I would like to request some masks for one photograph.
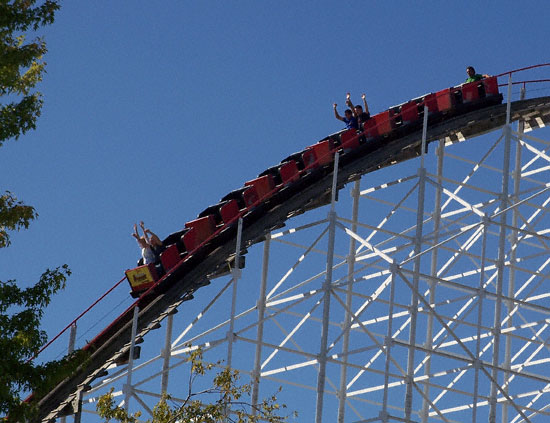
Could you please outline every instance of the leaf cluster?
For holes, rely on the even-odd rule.
[[[34,0],[0,0],[0,97],[4,97],[0,105],[0,147],[5,140],[12,138],[18,139],[19,136],[36,127],[36,120],[39,115],[43,103],[41,94],[37,91],[32,92],[38,82],[40,82],[45,71],[45,63],[42,59],[47,50],[44,40],[39,36],[27,41],[27,32],[33,32],[46,25],[53,23],[55,12],[60,8],[57,0],[38,1]]]
[[[35,210],[32,206],[28,206],[17,200],[17,199],[11,192],[7,191],[2,195],[0,197],[0,249],[10,245],[10,240],[8,230],[19,230],[23,228],[27,229],[31,221],[35,219],[38,216]]]
[[[13,280],[0,282],[0,416],[10,416],[10,421],[28,421],[35,413],[34,405],[30,402],[21,402],[21,396],[29,392],[34,392],[39,397],[46,393],[59,382],[71,374],[88,356],[81,351],[77,351],[63,359],[36,365],[32,360],[47,340],[47,334],[40,328],[44,310],[56,293],[65,287],[66,281],[71,272],[66,264],[51,270],[46,270],[35,285],[24,289],[19,288]]]
[[[261,422],[277,423],[286,422],[291,415],[295,416],[296,412],[285,416],[280,414],[287,406],[277,403],[277,396],[278,392],[262,400],[260,404],[254,405],[250,403],[251,384],[240,384],[240,376],[238,371],[224,367],[214,375],[209,388],[198,391],[194,389],[195,382],[200,378],[207,376],[210,371],[220,366],[223,362],[211,363],[203,361],[203,353],[200,348],[196,348],[186,356],[186,361],[190,363],[190,372],[187,397],[181,402],[173,401],[169,395],[164,394],[153,410],[152,418],[145,422],[150,423],[223,423],[227,422],[238,423],[252,423]],[[120,423],[138,423],[140,413],[130,414],[124,409],[115,405],[112,390],[100,398],[97,407],[98,414],[107,423],[113,420]]]
[[[71,368],[79,364],[74,360],[76,354],[59,361],[38,365],[34,364],[31,359],[47,340],[46,333],[40,329],[40,324],[45,308],[50,302],[53,295],[65,287],[66,280],[70,273],[69,268],[65,265],[52,270],[47,269],[36,284],[27,288],[19,288],[12,279],[6,282],[0,281],[0,351],[2,355],[0,362],[0,413],[23,420],[29,416],[32,410],[28,403],[21,403],[21,392],[44,392],[55,383],[67,375]]]

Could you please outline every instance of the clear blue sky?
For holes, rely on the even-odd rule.
[[[1,280],[16,279],[23,286],[34,283],[45,268],[68,263],[73,272],[66,289],[53,300],[44,322],[49,335],[55,334],[133,266],[140,253],[130,235],[133,223],[142,219],[162,237],[180,228],[197,213],[266,168],[341,127],[331,114],[333,101],[342,106],[348,90],[356,102],[365,91],[372,112],[463,81],[467,64],[476,66],[477,72],[495,74],[533,64],[549,62],[546,45],[550,36],[547,1],[424,2],[388,1],[147,1],[118,2],[99,0],[64,2],[54,24],[43,32],[48,45],[47,72],[39,88],[46,100],[37,130],[16,141],[8,141],[0,151],[1,189],[11,191],[38,210],[39,218],[27,231],[12,235],[12,246],[0,253]]]

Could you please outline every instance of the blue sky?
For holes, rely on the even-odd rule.
[[[118,2],[99,0],[91,2],[64,2],[54,24],[43,32],[48,45],[47,72],[39,88],[46,102],[36,131],[6,143],[0,151],[1,189],[11,191],[38,210],[39,218],[27,231],[12,235],[12,246],[0,253],[1,280],[16,279],[22,287],[34,283],[45,268],[67,263],[73,271],[66,290],[54,299],[43,322],[51,337],[132,268],[140,253],[130,235],[134,221],[144,220],[161,238],[180,228],[206,207],[276,162],[342,127],[332,114],[332,102],[343,106],[346,91],[357,102],[364,91],[373,113],[410,99],[464,81],[466,65],[474,65],[479,72],[492,74],[549,61],[544,49],[549,36],[546,1],[453,2],[449,1],[208,1]]]

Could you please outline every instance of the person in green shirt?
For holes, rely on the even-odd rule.
[[[480,75],[482,74],[476,74],[474,67],[470,66],[468,66],[466,70],[468,77],[465,82],[466,83],[478,81],[484,78],[486,78],[490,77],[490,76],[486,74]]]

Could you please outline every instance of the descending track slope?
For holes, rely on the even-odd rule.
[[[138,340],[157,327],[159,322],[172,312],[183,302],[192,298],[192,293],[206,283],[208,276],[214,273],[235,255],[236,223],[221,233],[215,245],[203,254],[195,255],[183,265],[175,268],[150,292],[141,297],[136,303],[139,308],[137,331]],[[132,328],[133,308],[129,308],[86,347],[90,352],[90,359],[70,377],[66,379],[39,401],[41,420],[51,420],[74,411],[73,403],[93,380],[105,373],[108,367],[128,355]],[[282,189],[243,216],[242,248],[259,241],[274,228],[282,226],[286,220],[295,215],[324,204],[331,191],[333,170],[332,163],[307,173],[296,183]],[[422,135],[422,128],[411,133],[383,144],[366,143],[351,151],[340,155],[337,188],[341,189],[345,184],[382,167],[395,164],[419,155]],[[502,126],[506,123],[507,104],[500,104],[474,111],[428,126],[427,142],[443,139],[450,143],[474,137]],[[531,128],[550,123],[550,96],[511,103],[510,120],[524,119]]]

